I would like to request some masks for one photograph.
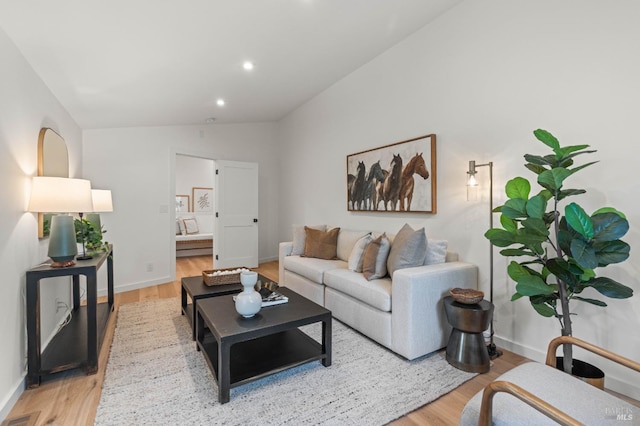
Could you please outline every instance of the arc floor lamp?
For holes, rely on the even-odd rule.
[[[477,164],[473,160],[469,162],[468,177],[467,186],[472,187],[478,185],[475,176],[479,167],[488,167],[489,171],[489,229],[493,229],[493,163],[489,162],[484,164]],[[490,267],[489,272],[490,290],[489,299],[492,304],[493,302],[494,269],[493,253],[494,249],[493,244],[489,241],[489,265]],[[503,353],[498,350],[494,342],[494,334],[493,317],[490,323],[490,342],[487,346],[488,353],[490,358],[493,359],[501,355]]]

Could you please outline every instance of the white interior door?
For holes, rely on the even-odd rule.
[[[216,160],[215,198],[216,214],[214,236],[214,268],[218,269],[244,266],[251,268],[258,267],[258,163],[253,163]]]

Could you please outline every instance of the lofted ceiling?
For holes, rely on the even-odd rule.
[[[463,0],[108,0],[22,0],[0,2],[0,27],[15,44],[43,81],[82,128],[101,128],[168,125],[201,124],[213,116],[216,123],[261,122],[278,120]],[[254,63],[253,71],[243,70],[243,62],[248,60]],[[224,99],[225,106],[217,106],[217,99]]]

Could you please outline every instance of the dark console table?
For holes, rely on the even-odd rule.
[[[95,374],[98,369],[98,356],[105,332],[107,323],[114,308],[113,263],[113,247],[109,246],[108,251],[95,254],[92,259],[77,261],[76,265],[64,268],[52,268],[48,263],[32,268],[26,272],[27,299],[26,304],[27,314],[28,363],[27,388],[39,387],[41,377],[65,370],[76,368],[85,368],[87,374]],[[61,276],[72,276],[73,286],[73,308],[71,321],[55,335],[43,352],[41,352],[40,299],[41,279]],[[107,302],[97,303],[97,271],[107,259],[108,277],[108,295]],[[86,276],[86,305],[80,306],[79,275]]]

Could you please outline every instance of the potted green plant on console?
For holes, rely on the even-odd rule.
[[[558,140],[549,132],[539,129],[533,132],[536,138],[551,149],[552,153],[544,156],[525,154],[525,167],[537,175],[537,182],[542,190],[532,195],[530,182],[522,177],[515,177],[506,183],[506,193],[508,200],[493,211],[501,213],[500,220],[502,227],[488,230],[485,235],[493,245],[506,248],[499,253],[507,257],[517,257],[521,261],[510,261],[507,270],[509,277],[517,283],[511,301],[527,296],[535,311],[545,317],[555,317],[559,322],[562,335],[572,335],[572,315],[569,304],[574,300],[604,307],[606,303],[601,300],[583,296],[584,289],[591,288],[604,296],[620,299],[632,297],[632,289],[610,278],[596,275],[595,269],[626,260],[629,255],[630,246],[620,239],[630,229],[625,215],[613,208],[605,207],[597,210],[590,215],[577,203],[568,203],[561,207],[566,198],[587,192],[582,189],[565,189],[564,184],[566,179],[595,162],[574,166],[574,160],[577,156],[596,152],[588,149],[588,145],[561,146]],[[571,374],[573,365],[571,345],[564,345],[563,370]]]
[[[77,243],[84,243],[88,253],[95,253],[100,251],[107,252],[108,241],[103,241],[103,234],[107,232],[102,226],[100,229],[92,222],[84,218],[82,219],[75,219],[74,222]]]

